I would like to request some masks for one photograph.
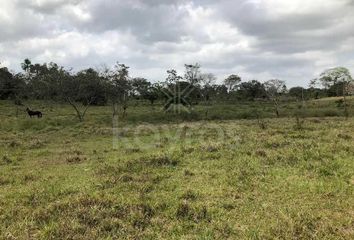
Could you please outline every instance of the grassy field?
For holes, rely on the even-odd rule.
[[[247,103],[230,106],[197,106],[195,112],[177,115],[161,113],[159,107],[141,106],[130,106],[128,116],[124,121],[112,120],[109,107],[94,107],[90,109],[84,122],[78,122],[69,106],[38,102],[31,103],[37,109],[44,110],[44,117],[40,119],[30,119],[20,110],[16,116],[16,107],[9,102],[0,102],[1,115],[0,136],[0,239],[354,239],[354,117],[342,118],[342,111],[332,99],[308,102],[303,116],[312,116],[297,121],[292,115],[298,110],[296,104],[283,104],[281,110],[282,118],[267,118],[260,122],[255,119],[254,111],[260,111],[264,117],[273,117],[272,106],[268,104],[258,107],[257,103]],[[209,108],[208,114],[204,115],[205,108]]]

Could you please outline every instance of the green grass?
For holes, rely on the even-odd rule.
[[[305,118],[300,128],[293,117],[265,118],[266,129],[261,129],[257,120],[248,119],[230,120],[255,103],[246,103],[234,106],[212,107],[210,114],[224,113],[218,120],[207,120],[197,114],[187,122],[188,114],[179,118],[156,111],[156,117],[149,106],[131,107],[126,120],[118,123],[117,136],[112,137],[112,121],[109,107],[93,107],[89,111],[85,122],[78,123],[70,106],[60,106],[42,102],[34,102],[34,106],[44,110],[44,119],[30,119],[22,113],[15,117],[15,107],[8,102],[0,102],[2,112],[0,130],[0,239],[228,239],[354,239],[354,118],[324,117],[321,112],[326,110],[339,111],[333,102],[315,101],[307,104],[313,114],[317,108],[319,117]],[[282,110],[283,114],[292,111],[291,106]],[[263,111],[263,114],[272,116],[272,112]]]

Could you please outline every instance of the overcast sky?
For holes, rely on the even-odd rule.
[[[273,78],[285,79],[289,86],[308,85],[308,81],[325,69],[336,66],[348,67],[354,74],[354,0],[193,0],[16,0],[0,0],[0,63],[14,70],[20,70],[20,64],[24,58],[29,58],[34,62],[55,62],[68,68],[72,67],[77,70],[89,67],[97,67],[103,64],[110,66],[118,61],[131,67],[131,75],[144,77],[151,81],[165,80],[167,69],[174,68],[182,72],[184,63],[201,63],[203,72],[213,72],[220,81],[230,74],[238,74],[245,80],[257,79],[263,81]]]

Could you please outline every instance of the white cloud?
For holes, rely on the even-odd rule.
[[[184,63],[201,62],[204,72],[214,72],[221,79],[232,73],[240,74],[244,79],[255,79],[264,80],[275,77],[287,80],[290,87],[299,84],[306,85],[308,81],[325,68],[341,65],[354,70],[353,60],[354,48],[352,43],[354,39],[354,5],[352,0],[224,0],[217,1],[207,0],[180,0],[176,1],[156,0],[145,1],[141,0],[124,1],[118,0],[2,0],[0,8],[0,61],[13,69],[19,70],[21,61],[27,57],[39,62],[53,61],[68,67],[73,67],[77,70],[91,66],[95,67],[101,64],[113,65],[117,61],[123,62],[130,66],[133,77],[140,75],[152,80],[163,80],[166,76],[166,70],[173,67],[182,72]]]

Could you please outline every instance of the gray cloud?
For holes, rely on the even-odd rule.
[[[309,50],[330,49],[338,47],[349,37],[354,35],[354,17],[352,13],[354,9],[351,5],[352,1],[340,0],[336,2],[342,3],[340,7],[336,6],[325,8],[315,4],[310,11],[294,11],[281,15],[277,14],[276,9],[268,8],[267,4],[258,4],[245,1],[225,1],[225,4],[217,6],[219,16],[224,18],[247,35],[253,36],[257,38],[257,42],[255,46],[262,50],[287,53],[302,52]],[[322,1],[317,3],[334,2],[334,1]],[[270,6],[275,8],[277,6]]]
[[[153,4],[148,5],[144,3],[132,5],[130,1],[94,1],[89,5],[91,18],[89,21],[83,23],[82,26],[86,31],[102,32],[110,30],[123,30],[132,33],[142,41],[154,42],[157,41],[178,41],[188,33],[185,30],[185,21],[188,17],[188,13],[185,9],[181,8],[177,5],[157,4],[163,1],[152,1]]]
[[[73,67],[77,70],[90,66],[97,66],[104,63],[111,65],[118,61],[131,65],[132,74],[158,80],[165,78],[166,69],[175,68],[182,71],[184,63],[201,62],[205,72],[215,72],[221,81],[227,74],[236,73],[247,79],[257,78],[263,80],[273,77],[281,78],[288,81],[289,86],[304,84],[323,69],[339,65],[354,69],[353,55],[354,47],[352,43],[354,39],[354,0],[270,0],[266,1],[256,0],[179,0],[175,1],[159,0],[133,0],[129,1],[115,0],[3,0],[0,9],[0,61],[14,69],[19,70],[20,63],[26,56],[36,61],[54,61],[68,67]]]
[[[18,6],[29,9],[35,12],[36,13],[45,14],[49,15],[54,14],[59,10],[66,6],[71,5],[76,5],[80,4],[83,0],[53,0],[43,1],[23,0],[14,0],[16,1]]]

